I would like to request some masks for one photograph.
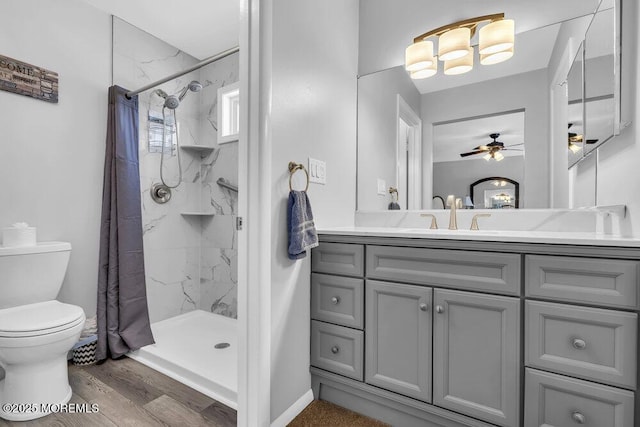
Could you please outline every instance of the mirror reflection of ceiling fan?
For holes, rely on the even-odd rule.
[[[572,132],[568,132],[568,148],[574,153],[576,153],[582,149],[582,148],[579,144],[583,143],[583,135]],[[587,139],[585,144],[593,144],[598,142],[598,139]],[[568,130],[573,126],[573,123],[568,123]]]
[[[514,144],[509,146],[505,146],[503,142],[497,141],[497,139],[500,135],[500,133],[493,133],[488,136],[493,140],[493,141],[485,145],[481,145],[476,147],[472,151],[464,153],[460,153],[460,157],[467,157],[472,155],[481,154],[486,154],[482,157],[488,161],[492,159],[500,161],[505,158],[501,151],[511,150],[509,151],[523,151],[523,149],[511,148],[512,147],[523,145],[525,143]]]

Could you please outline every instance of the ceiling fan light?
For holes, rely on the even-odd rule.
[[[444,66],[444,74],[449,75],[456,75],[463,74],[472,70],[473,68],[473,48],[467,48],[468,53],[466,56],[458,58],[453,60],[445,61]]]
[[[498,52],[490,54],[480,54],[480,63],[483,65],[492,65],[500,63],[505,61],[509,59],[513,56],[514,52],[514,47],[512,46],[505,50]]]
[[[438,56],[441,61],[450,61],[469,55],[471,31],[467,26],[450,30],[440,36],[438,42]]]
[[[494,155],[494,157],[496,161],[500,161],[504,159],[504,155],[502,153],[498,152],[497,151]]]
[[[577,153],[582,149],[580,148],[583,148],[578,145],[571,142],[569,142],[568,147],[571,152],[575,154],[576,153]]]
[[[414,43],[406,48],[405,53],[405,69],[410,72],[415,72],[429,67],[436,61],[433,56],[433,41],[419,41],[421,42]]]
[[[515,32],[515,27],[514,20],[508,19],[502,19],[502,20],[491,22],[480,29],[479,34],[479,53],[485,55],[501,52],[514,46]]]
[[[488,161],[492,158],[492,154],[491,153],[487,153],[487,154],[483,156],[483,160],[484,158],[487,162]]]

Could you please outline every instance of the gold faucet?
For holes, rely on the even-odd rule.
[[[435,215],[423,213],[422,215],[421,213],[421,217],[431,217],[432,219],[430,227],[430,229],[438,229],[437,223]]]
[[[457,225],[456,208],[456,204],[455,197],[452,204],[451,203],[450,212],[450,218],[448,230],[458,230]]]
[[[490,214],[477,214],[473,216],[471,224],[470,230],[479,230],[477,218],[482,217],[489,217],[492,215]]]

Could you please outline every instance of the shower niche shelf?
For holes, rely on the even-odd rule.
[[[186,211],[179,213],[183,216],[189,217],[194,216],[207,217],[211,217],[215,215],[215,212],[209,211]]]
[[[202,156],[206,155],[210,153],[214,150],[214,147],[210,146],[200,145],[190,144],[192,145],[182,145],[181,143],[180,148],[186,151],[188,151],[198,153]]]

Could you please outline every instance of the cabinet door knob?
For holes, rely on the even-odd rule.
[[[577,411],[576,411],[572,413],[572,419],[575,423],[580,424],[585,424],[586,422],[586,418],[584,415]]]
[[[444,312],[444,307],[440,305],[437,305],[436,308],[436,312],[441,314],[442,313]]]
[[[573,338],[572,341],[572,346],[576,349],[581,350],[585,348],[586,346],[586,342],[583,340],[579,338]]]
[[[337,354],[339,352],[339,348],[338,346],[334,346],[331,348],[331,352],[334,354]]]
[[[340,298],[337,296],[335,296],[331,298],[331,302],[335,305],[339,304],[340,302]]]
[[[426,303],[421,303],[419,306],[420,310],[423,311],[427,311],[428,309],[428,307]]]

